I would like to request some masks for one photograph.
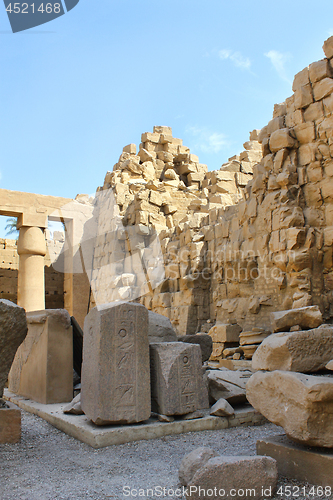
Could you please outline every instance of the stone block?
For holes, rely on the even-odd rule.
[[[214,327],[210,329],[209,334],[212,338],[213,342],[239,342],[239,335],[242,329],[238,324],[227,324],[217,323]]]
[[[126,153],[128,153],[136,155],[136,145],[134,144],[130,144],[128,145],[123,148],[123,152]]]
[[[269,145],[270,149],[272,152],[276,152],[284,148],[292,148],[296,143],[295,139],[292,138],[289,133],[289,129],[288,128],[284,128],[276,131],[272,134],[269,141]]]
[[[252,361],[252,367],[256,370],[269,370],[267,371],[280,370],[311,373],[324,369],[326,364],[333,358],[333,327],[329,325],[323,325],[320,327],[312,330],[275,333],[271,335],[263,341],[254,354]]]
[[[277,370],[272,372],[257,372],[248,380],[246,388],[246,396],[251,405],[271,422],[282,427],[290,439],[303,444],[328,448],[333,448],[333,430],[332,426],[333,410],[333,377],[316,376]]]
[[[325,491],[325,487],[329,487],[333,488],[333,451],[322,448],[310,448],[290,441],[286,436],[282,434],[258,440],[256,446],[258,455],[263,456],[270,456],[276,460],[279,474],[284,477],[304,483],[308,483],[312,485],[323,486]]]
[[[314,84],[313,88],[313,92],[315,100],[319,101],[324,98],[333,93],[333,79],[331,78],[324,78],[324,79]]]
[[[264,497],[273,495],[277,486],[278,472],[276,461],[270,457],[248,456],[218,456],[210,459],[196,472],[188,485],[189,492],[188,497],[192,500],[206,499],[219,500],[233,496],[237,492],[237,498],[241,498],[245,500],[259,500]]]
[[[271,313],[271,317],[272,329],[273,332],[279,332],[288,331],[292,326],[299,325],[304,329],[308,329],[315,328],[321,325],[323,321],[321,312],[318,306],[310,306],[297,309],[292,309],[284,311],[279,311]]]
[[[201,356],[201,350],[199,345],[190,344],[178,342],[166,342],[168,343],[150,344],[151,376],[152,411],[166,415],[182,415],[196,411],[202,407],[201,402],[202,393],[206,388],[203,381],[201,367],[202,363]]]
[[[17,350],[27,335],[27,323],[25,311],[24,309],[9,301],[1,298],[0,303],[0,407],[4,388],[7,381],[9,372],[11,368]]]
[[[168,342],[175,342],[178,340],[177,335],[171,323],[169,318],[160,314],[150,311],[148,311],[148,315],[149,327],[148,333],[149,343]],[[170,294],[159,294],[165,296]],[[162,306],[166,307],[165,306],[162,301]],[[169,308],[171,304],[169,301]]]
[[[43,404],[51,404],[71,401],[73,397],[73,336],[70,316],[67,311],[60,309],[51,309],[27,313],[28,332],[25,340],[18,350],[9,375],[9,387],[10,391]]]
[[[185,486],[191,481],[195,473],[210,459],[219,455],[212,449],[205,447],[201,447],[194,450],[185,456],[182,461],[179,470],[179,479],[181,484]]]
[[[184,342],[188,343],[197,344],[200,346],[202,355],[202,362],[208,361],[212,353],[213,345],[212,339],[209,335],[202,333],[197,333],[199,334],[191,335],[187,335],[179,337],[178,339],[180,342]]]
[[[21,410],[17,406],[7,401],[5,407],[0,407],[0,444],[14,444],[20,442],[21,438]]]
[[[324,117],[323,104],[322,102],[316,102],[312,104],[309,105],[304,111],[304,120],[307,122],[313,122],[320,119]]]
[[[294,127],[294,131],[296,135],[296,137],[299,142],[299,143],[304,144],[311,142],[315,140],[315,130],[314,123],[304,123]]]
[[[331,77],[332,75],[332,69],[327,59],[324,59],[310,64],[309,69],[309,74],[311,82],[314,83],[323,79],[327,77]]]
[[[306,67],[301,71],[297,73],[294,77],[293,83],[292,85],[292,89],[294,92],[298,89],[305,85],[309,84],[309,69]]]
[[[95,424],[100,425],[115,423],[122,424],[140,422],[148,419],[151,413],[150,402],[149,346],[148,337],[148,311],[144,306],[133,303],[122,303],[118,304],[106,304],[92,310],[86,317],[84,327],[83,360],[81,382],[81,403],[83,411]]]
[[[333,57],[333,36],[329,37],[324,43],[323,48],[323,50],[327,58],[329,59]]]
[[[226,400],[231,404],[238,404],[246,402],[246,392],[245,390],[246,384],[252,374],[251,372],[240,372],[229,370],[223,368],[218,370],[211,370],[207,372],[210,401],[217,401],[222,398]]]
[[[303,86],[296,90],[295,95],[295,109],[301,109],[305,108],[311,104],[313,102],[312,89],[310,84]]]

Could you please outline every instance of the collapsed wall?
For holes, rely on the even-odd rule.
[[[309,66],[295,76],[292,96],[274,107],[273,119],[259,132],[253,131],[244,153],[232,159],[218,171],[209,172],[179,139],[173,139],[169,127],[155,127],[152,134],[143,134],[138,154],[133,144],[125,148],[113,171],[107,173],[102,190],[111,189],[114,193],[119,217],[126,227],[135,225],[142,238],[149,238],[152,230],[158,233],[164,260],[166,279],[139,299],[148,308],[169,317],[180,335],[208,329],[204,322],[239,323],[244,330],[255,327],[270,328],[270,312],[315,304],[319,305],[326,321],[333,316],[333,296],[332,250],[333,232],[333,72],[332,67],[333,37],[324,43],[326,58]],[[102,239],[97,244],[97,257],[107,260],[113,244]],[[131,262],[127,261],[127,270],[119,265],[118,272],[132,274]]]
[[[138,153],[134,144],[126,146],[112,172],[107,173],[103,187],[98,191],[94,207],[98,214],[98,233],[94,256],[92,280],[92,298],[91,307],[98,303],[139,298],[146,307],[169,317],[180,334],[195,332],[210,316],[210,273],[206,263],[209,235],[206,230],[215,220],[218,213],[224,213],[224,208],[237,204],[244,196],[244,188],[253,175],[253,166],[262,158],[261,147],[257,140],[258,131],[253,131],[248,142],[244,144],[245,152],[233,157],[217,171],[207,172],[207,166],[199,163],[198,157],[182,144],[181,139],[173,138],[170,127],[154,127],[154,132],[143,134]],[[144,249],[140,254],[131,252],[131,246]],[[159,251],[162,255],[162,268],[158,267]],[[161,281],[150,278],[155,273],[160,274]],[[153,244],[158,234],[159,245]]]

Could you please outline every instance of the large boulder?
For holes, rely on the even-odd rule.
[[[220,456],[209,459],[201,468],[199,468],[188,485],[188,497],[193,500],[206,499],[220,500],[223,498],[238,498],[244,500],[257,500],[271,496],[275,491],[277,485],[278,475],[276,460],[270,457],[258,456]]]
[[[308,329],[315,328],[319,326],[323,323],[323,320],[321,312],[318,306],[308,306],[304,307],[271,313],[271,320],[272,328],[273,332],[278,332],[289,331],[290,328],[296,325],[300,325],[302,329]]]
[[[177,335],[168,317],[149,311],[148,312],[149,329],[148,333],[149,343],[170,342],[174,342],[178,340]]]
[[[212,353],[213,347],[213,342],[211,336],[207,334],[203,333],[197,333],[199,334],[187,335],[178,338],[179,341],[183,342],[196,344],[200,345],[202,356],[202,362],[208,361]]]
[[[0,406],[2,406],[2,400],[3,392],[16,352],[18,348],[24,340],[27,334],[27,323],[25,310],[10,301],[2,299],[0,302]]]
[[[283,427],[288,437],[295,441],[306,445],[333,448],[333,377],[315,376],[283,371],[276,371],[272,372],[257,372],[249,379],[246,389],[247,398],[251,405],[270,421],[275,424]]]
[[[280,370],[300,372],[315,372],[325,368],[326,364],[333,358],[333,326],[329,325],[323,325],[318,328],[312,330],[289,332],[277,333],[273,334],[266,338],[258,348],[255,353],[252,360],[252,367],[256,370],[268,370],[266,371]]]

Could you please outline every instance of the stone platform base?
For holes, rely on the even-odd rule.
[[[140,424],[116,426],[96,426],[84,415],[79,416],[64,414],[63,409],[68,403],[45,405],[13,394],[6,390],[4,397],[18,405],[22,409],[43,418],[58,429],[75,438],[95,448],[99,448],[136,441],[153,439],[165,436],[207,430],[217,430],[241,426],[259,425],[267,423],[266,419],[249,405],[237,408],[234,415],[230,417],[216,417],[208,415],[202,418],[190,420],[176,420],[172,422],[160,422],[152,418]]]
[[[5,404],[7,404],[8,408],[0,408],[0,444],[5,444],[7,443],[11,444],[20,442],[21,436],[21,412],[19,408],[15,405],[9,402]]]
[[[321,486],[329,486],[333,488],[333,449],[317,448],[308,447],[292,442],[284,435],[276,435],[264,440],[257,440],[257,455],[263,455],[273,457],[277,462],[279,474],[299,481]]]

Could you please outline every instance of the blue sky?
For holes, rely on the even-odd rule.
[[[174,136],[182,139],[209,169],[216,169],[231,156],[239,152],[252,129],[262,127],[271,119],[274,103],[281,102],[292,93],[291,86],[293,75],[312,62],[324,57],[322,47],[324,40],[333,34],[333,2],[322,0],[315,9],[300,1],[260,1],[188,0],[161,2],[146,0],[80,0],[79,4],[69,13],[47,24],[25,32],[12,34],[4,6],[0,4],[0,188],[74,198],[79,193],[93,193],[103,182],[105,174],[117,162],[123,146],[133,142],[139,144],[142,132],[152,131],[154,125],[172,126]]]

